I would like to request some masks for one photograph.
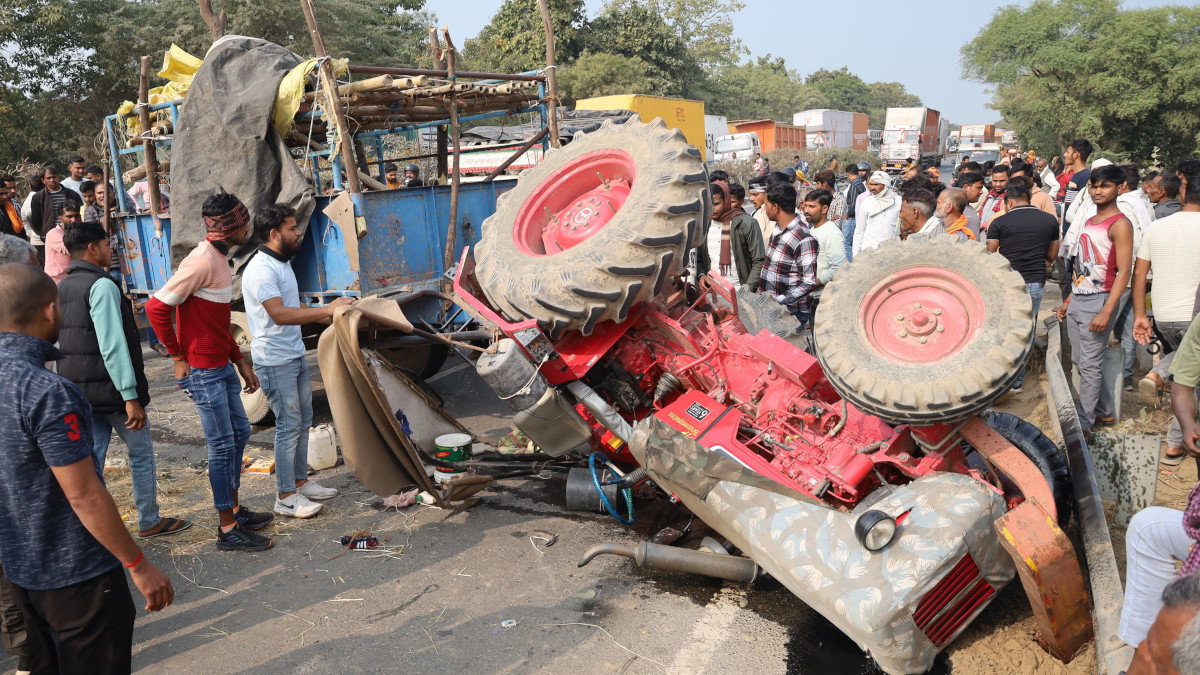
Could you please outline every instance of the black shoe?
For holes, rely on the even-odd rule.
[[[227,532],[218,527],[218,534],[217,545],[220,550],[237,550],[249,552],[258,552],[267,550],[273,546],[273,540],[263,536],[248,531],[239,524]]]
[[[252,531],[260,530],[264,528],[274,520],[274,514],[267,512],[256,512],[252,511],[243,505],[240,505],[238,510],[235,515],[239,526]]]

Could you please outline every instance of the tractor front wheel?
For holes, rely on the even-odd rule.
[[[988,253],[983,245],[940,234],[916,234],[903,241],[895,239],[858,255],[852,263],[842,268],[826,288],[815,316],[814,337],[819,360],[830,383],[844,397],[860,409],[893,424],[925,425],[960,420],[984,410],[1011,387],[1029,358],[1035,324],[1031,302],[1023,280],[1002,255]]]

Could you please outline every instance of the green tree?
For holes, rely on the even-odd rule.
[[[589,26],[584,42],[593,54],[608,53],[642,61],[650,86],[646,93],[667,96],[696,96],[699,86],[705,78],[699,64],[685,43],[650,5],[635,1],[609,5]]]
[[[736,65],[744,55],[750,54],[740,40],[733,36],[734,17],[746,5],[739,0],[611,0],[605,7],[605,12],[634,5],[643,5],[663,20],[685,46],[691,57],[709,74],[714,74],[723,67]]]
[[[713,80],[717,95],[706,100],[706,107],[711,114],[725,115],[731,120],[771,119],[790,123],[796,111],[826,106],[827,102],[816,89],[803,83],[801,76],[793,70],[788,69],[784,59],[768,55],[740,65],[726,68]]]
[[[1027,7],[1011,6],[998,10],[989,24],[962,49],[961,65],[965,76],[994,86],[993,106],[1009,121],[1024,145],[1050,155],[1074,138],[1086,136],[1106,152],[1148,164],[1156,146],[1168,164],[1196,153],[1200,142],[1200,101],[1195,94],[1195,83],[1200,81],[1200,45],[1195,38],[1200,29],[1200,8],[1172,6],[1143,9],[1122,9],[1116,0],[1036,0]]]
[[[10,111],[0,123],[0,150],[6,161],[28,158],[38,161],[61,161],[66,155],[79,153],[98,160],[97,140],[103,116],[114,113],[121,101],[136,98],[140,55],[152,55],[156,63],[172,42],[201,57],[212,41],[194,0],[7,0],[0,5],[0,32],[7,39],[0,51],[0,110]],[[422,8],[425,0],[324,0],[315,6],[329,53],[355,62],[379,65],[410,65],[429,58],[426,30],[436,19]],[[225,8],[228,14],[227,33],[262,37],[306,56],[314,52],[302,11],[294,3],[271,0],[217,0],[215,9]]]
[[[471,63],[495,72],[519,72],[536,69],[545,65],[545,33],[536,0],[506,0],[477,37],[466,41],[464,52]],[[584,0],[547,0],[554,32],[556,59],[559,64],[569,63],[577,57],[581,50],[581,32],[586,26]]]
[[[593,53],[585,51],[571,64],[562,70],[558,82],[561,97],[567,106],[572,106],[579,99],[618,94],[655,94],[653,80],[649,77],[647,64],[639,58],[606,53]]]
[[[805,80],[806,84],[816,89],[824,98],[830,108],[854,112],[870,112],[874,103],[870,87],[858,76],[850,72],[846,66],[834,71],[823,69],[811,73]]]
[[[868,85],[872,103],[868,111],[869,117],[869,125],[873,128],[883,128],[885,120],[886,109],[890,107],[914,107],[923,105],[921,99],[917,96],[908,92],[902,83],[896,82],[876,82]]]

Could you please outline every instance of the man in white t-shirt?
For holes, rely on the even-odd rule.
[[[283,203],[260,209],[253,217],[254,230],[262,244],[245,268],[242,277],[242,290],[252,337],[251,350],[255,372],[276,416],[276,431],[274,445],[278,494],[273,513],[289,517],[308,518],[317,515],[324,506],[310,500],[330,499],[337,495],[337,489],[323,487],[307,479],[308,432],[312,422],[312,387],[300,325],[331,319],[336,307],[352,303],[349,298],[339,298],[324,307],[311,308],[300,304],[297,280],[289,261],[300,249],[303,234],[297,223],[295,210]]]
[[[1200,250],[1200,189],[1188,190],[1184,187],[1181,191],[1181,211],[1154,221],[1142,238],[1136,254],[1133,285],[1134,337],[1142,344],[1148,344],[1153,336],[1146,306],[1147,275],[1153,271],[1153,297],[1154,325],[1172,350],[1177,349],[1194,316],[1194,306],[1200,281],[1200,267],[1197,263],[1196,252]],[[1157,392],[1166,387],[1166,381],[1174,351],[1171,352],[1139,383],[1143,394],[1157,401]],[[1179,424],[1174,419],[1167,435],[1167,448],[1163,464],[1178,465],[1186,456]],[[1188,184],[1200,186],[1200,172],[1189,178]]]
[[[846,263],[844,241],[841,230],[837,223],[828,219],[828,213],[833,200],[833,194],[828,189],[818,188],[807,193],[801,202],[800,207],[810,226],[812,236],[816,239],[818,244],[816,288],[810,293],[810,315],[815,315],[824,286],[830,282],[837,271]]]

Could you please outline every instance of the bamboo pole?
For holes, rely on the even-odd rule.
[[[449,270],[454,265],[457,243],[458,213],[460,185],[460,131],[458,119],[458,96],[453,91],[450,95],[450,114],[451,140],[454,153],[452,159],[449,219],[444,257],[444,270]],[[453,81],[456,77],[456,49],[451,40],[447,26],[442,26],[442,35],[446,44],[445,55],[448,77]],[[452,291],[452,282],[446,278],[442,283],[446,292]]]
[[[351,64],[348,71],[353,74],[369,74],[373,75],[386,74],[396,76],[406,76],[425,75],[433,77],[449,78],[448,70],[436,69],[423,69],[357,65]],[[531,75],[475,72],[457,72],[455,77],[467,79],[528,81],[540,82],[546,80],[546,75],[535,74]]]
[[[362,190],[357,171],[353,170],[356,165],[353,146],[343,113],[341,101],[337,94],[338,88],[332,65],[328,59],[328,55],[319,28],[311,0],[300,0],[313,43],[316,55],[321,60],[320,76],[322,84],[322,91],[329,109],[333,114],[333,120],[337,130],[342,162],[346,171],[348,191],[352,194],[360,194]]]
[[[558,121],[558,109],[559,103],[556,74],[557,68],[555,57],[554,32],[548,7],[547,0],[538,0],[537,4],[544,25],[546,44],[546,62],[547,104],[549,115],[548,127],[551,135],[550,141],[553,148],[557,148],[561,146]]]
[[[369,92],[394,88],[401,88],[391,75],[382,75],[377,77],[345,84],[338,87],[338,95],[343,98],[349,97],[362,92]],[[318,92],[307,92],[304,97],[304,102],[314,102]],[[424,78],[408,78],[409,82]],[[422,85],[410,85],[408,86],[424,86],[424,82]]]
[[[144,163],[147,178],[150,210],[157,230],[161,227],[158,220],[161,209],[161,194],[158,181],[158,173],[157,150],[151,134],[150,114],[148,108],[149,79],[151,70],[150,56],[142,56],[140,64],[139,97],[138,112],[143,135]]]

